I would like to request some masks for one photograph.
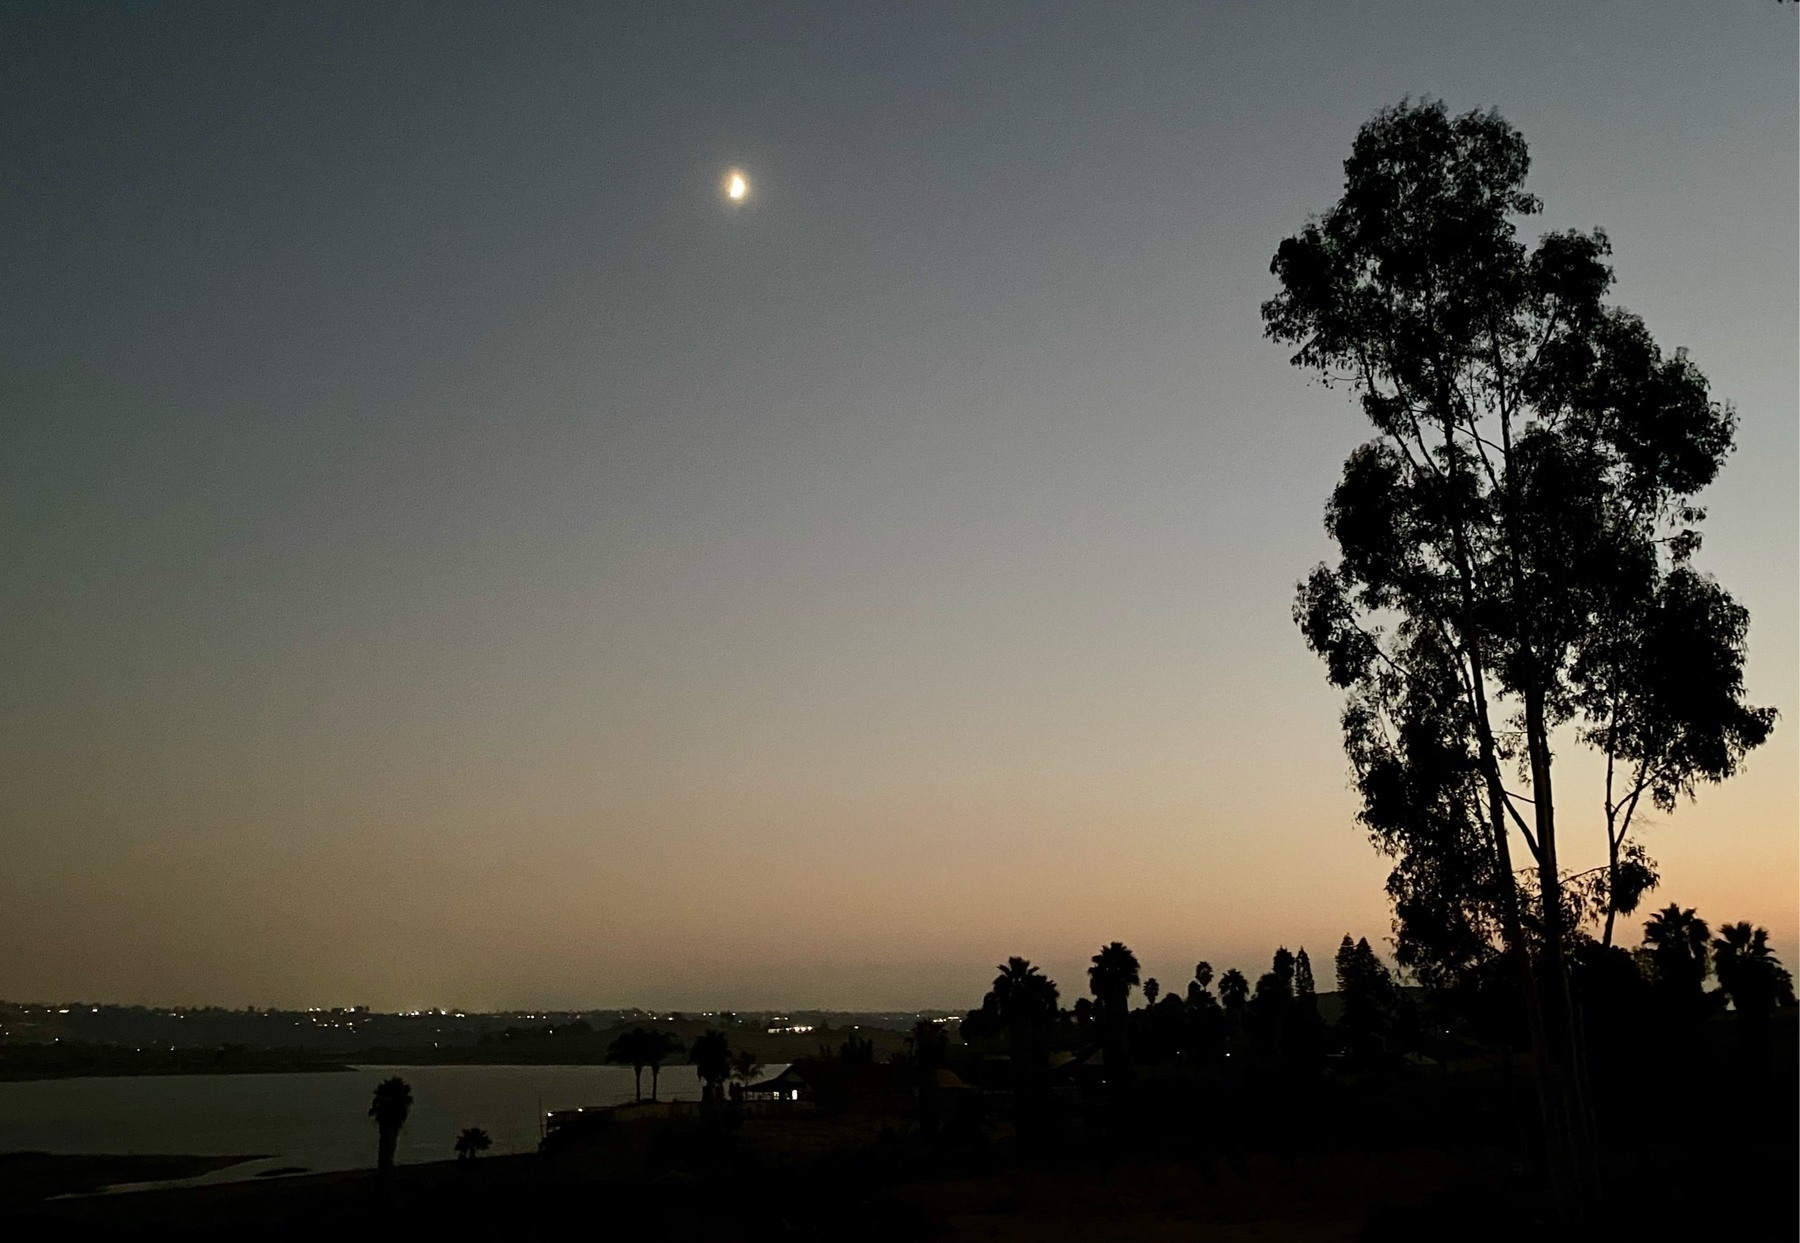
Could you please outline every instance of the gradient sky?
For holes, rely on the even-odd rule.
[[[640,6],[8,6],[0,22],[0,755],[0,997],[231,1004],[790,1006],[973,1005],[1004,955],[1027,954],[1076,994],[1095,946],[1120,937],[1168,984],[1200,959],[1257,968],[1280,942],[1327,959],[1343,932],[1385,938],[1384,866],[1355,827],[1332,690],[1288,618],[1295,580],[1327,554],[1321,506],[1366,424],[1259,335],[1274,246],[1334,200],[1357,125],[1408,93],[1501,110],[1530,140],[1543,229],[1603,225],[1616,243],[1617,298],[1691,355],[1742,416],[1738,453],[1712,492],[1704,563],[1752,610],[1751,695],[1784,717],[1745,775],[1646,830],[1670,901],[1768,925],[1792,965],[1797,912],[1797,86],[1793,5],[1354,4]],[[1577,864],[1601,861],[1598,795],[1572,771],[1558,786]],[[717,183],[732,164],[753,178],[751,205],[725,210]]]

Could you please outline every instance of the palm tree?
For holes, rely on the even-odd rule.
[[[716,1103],[723,1093],[724,1084],[731,1075],[733,1066],[732,1053],[727,1037],[723,1032],[709,1028],[692,1044],[688,1055],[702,1084],[702,1100],[706,1103]]]
[[[1698,918],[1693,907],[1684,910],[1672,903],[1667,907],[1654,913],[1644,926],[1643,942],[1648,947],[1658,983],[1674,995],[1685,995],[1699,992],[1711,970],[1709,955],[1709,928],[1705,921]]]
[[[1768,1018],[1775,1007],[1794,1002],[1793,979],[1768,944],[1768,930],[1743,921],[1724,926],[1711,944],[1721,989],[1729,996],[1737,1012],[1740,1049],[1747,1057],[1758,1058],[1763,1051]]]
[[[1202,961],[1196,965],[1193,979],[1188,982],[1186,989],[1186,1002],[1192,1015],[1198,1016],[1215,1009],[1218,1003],[1209,990],[1214,977],[1214,972],[1210,962]]]
[[[1058,1010],[1059,996],[1056,984],[1025,959],[1014,955],[999,969],[989,995],[995,1012],[1008,1029],[1014,1066],[1022,1074],[1039,1061]]]
[[[753,1051],[747,1048],[738,1050],[732,1057],[732,1078],[746,1085],[753,1081],[761,1074],[763,1067]]]
[[[458,1160],[473,1159],[480,1153],[489,1149],[492,1143],[491,1138],[484,1129],[477,1127],[463,1129],[454,1144],[454,1150]]]
[[[643,1050],[643,1055],[652,1075],[652,1102],[657,1099],[660,1070],[662,1063],[681,1054],[684,1045],[670,1032],[651,1031],[647,1036]]]
[[[1242,1014],[1249,991],[1248,979],[1236,967],[1226,971],[1219,981],[1219,994],[1226,1011],[1235,1016]]]
[[[1007,1030],[1015,1096],[1015,1123],[1020,1141],[1033,1143],[1038,1136],[1043,1082],[1047,1066],[1051,1031],[1059,1012],[1058,986],[1027,960],[1015,955],[999,968],[991,990],[984,999],[984,1008],[990,1008]]]
[[[1132,951],[1121,942],[1114,941],[1101,949],[1091,960],[1089,971],[1090,987],[1099,1008],[1104,1011],[1110,1007],[1122,1012],[1128,1004],[1129,992],[1140,983],[1140,965]]]
[[[1147,1007],[1154,1007],[1160,992],[1160,984],[1156,978],[1152,977],[1144,981],[1143,988]]]
[[[634,1101],[641,1102],[641,1075],[649,1060],[647,1043],[650,1033],[640,1026],[623,1033],[611,1042],[605,1058],[610,1063],[631,1065],[634,1071]]]
[[[367,1115],[375,1120],[378,1128],[378,1170],[384,1175],[392,1169],[398,1136],[407,1119],[413,1102],[409,1085],[400,1076],[394,1076],[377,1083]]]
[[[1026,959],[1014,955],[1000,968],[991,988],[997,1011],[1003,1020],[1012,1025],[1020,1021],[1031,1023],[1054,1017],[1058,1007],[1059,993],[1056,984]]]
[[[1123,1054],[1130,990],[1140,983],[1138,959],[1122,942],[1114,941],[1101,949],[1091,960],[1089,971],[1090,991],[1094,994],[1096,1015],[1101,1027],[1102,1040],[1108,1044],[1108,1060],[1118,1060]]]

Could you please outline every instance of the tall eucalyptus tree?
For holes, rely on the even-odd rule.
[[[1552,1164],[1571,1180],[1592,1174],[1592,1147],[1568,990],[1567,943],[1579,914],[1565,871],[1554,763],[1561,730],[1604,753],[1604,786],[1594,794],[1608,834],[1598,893],[1607,918],[1632,910],[1656,874],[1630,834],[1642,799],[1666,808],[1701,782],[1724,780],[1768,734],[1775,714],[1743,702],[1745,611],[1692,565],[1705,512],[1693,502],[1730,453],[1736,420],[1683,351],[1665,355],[1638,317],[1604,301],[1613,280],[1604,231],[1547,233],[1532,247],[1517,238],[1517,222],[1541,209],[1523,185],[1530,164],[1525,139],[1494,111],[1451,117],[1441,102],[1403,102],[1365,123],[1352,146],[1341,200],[1280,246],[1270,268],[1282,289],[1262,307],[1267,336],[1297,348],[1293,363],[1354,394],[1377,434],[1351,454],[1325,514],[1340,555],[1300,584],[1294,618],[1347,698],[1341,723],[1362,801],[1361,822],[1390,857],[1400,960],[1426,977],[1452,977],[1506,954],[1518,974],[1537,1061]]]

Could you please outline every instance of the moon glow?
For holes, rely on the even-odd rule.
[[[733,169],[727,175],[724,186],[726,197],[734,203],[741,203],[746,199],[749,189],[747,178],[740,170]]]

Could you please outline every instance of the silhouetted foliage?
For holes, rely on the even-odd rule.
[[[641,1084],[642,1072],[648,1064],[648,1049],[649,1031],[641,1027],[636,1027],[622,1034],[613,1040],[607,1051],[606,1057],[609,1062],[632,1065],[634,1073],[634,1100],[642,1100]]]
[[[733,1072],[733,1055],[727,1036],[717,1029],[709,1028],[694,1040],[688,1051],[689,1060],[702,1084],[702,1101],[709,1104],[717,1104],[723,1097],[725,1084]]]
[[[873,1041],[853,1031],[846,1034],[835,1054],[836,1060],[847,1065],[872,1065],[874,1061],[874,1050]]]
[[[1059,993],[1056,984],[1023,958],[1011,957],[999,969],[991,989],[984,1000],[984,1010],[991,1008],[1008,1039],[1010,1056],[1016,1071],[1027,1078],[1035,1074],[1048,1057],[1050,1033],[1058,1014]]]
[[[632,1065],[634,1072],[634,1099],[642,1100],[641,1077],[644,1069],[649,1068],[652,1074],[651,1101],[657,1100],[661,1064],[682,1053],[682,1043],[671,1034],[642,1027],[635,1027],[616,1038],[609,1047],[606,1055],[609,1062]]]
[[[1224,1037],[1224,1014],[1219,1001],[1210,990],[1214,971],[1210,963],[1202,961],[1196,965],[1194,977],[1187,985],[1184,1006],[1187,1029],[1187,1050],[1191,1059],[1204,1060],[1214,1054]]]
[[[1079,1040],[1085,1044],[1093,1042],[1095,1029],[1094,1004],[1090,998],[1083,997],[1076,1000],[1071,1009],[1075,1028]]]
[[[646,1046],[647,1059],[652,1078],[652,1088],[651,1099],[655,1101],[658,1095],[660,1069],[663,1063],[680,1055],[683,1047],[681,1041],[672,1033],[657,1031],[652,1031]]]
[[[1105,1048],[1109,1067],[1120,1068],[1126,1056],[1130,991],[1140,983],[1140,966],[1133,952],[1121,942],[1115,941],[1105,946],[1092,957],[1088,972],[1091,992],[1094,998],[1094,1020]]]
[[[1226,971],[1219,981],[1219,996],[1225,1014],[1232,1029],[1237,1032],[1242,1029],[1250,986],[1246,977],[1236,967]]]
[[[1342,1009],[1338,1025],[1348,1053],[1363,1058],[1377,1056],[1386,1051],[1386,1038],[1394,1018],[1396,994],[1391,975],[1363,937],[1353,943],[1347,933],[1340,943],[1335,960],[1337,989]]]
[[[378,1170],[384,1174],[392,1169],[399,1134],[407,1119],[413,1102],[410,1087],[402,1077],[393,1076],[379,1082],[374,1090],[368,1116],[375,1120],[378,1130]]]
[[[454,1151],[458,1160],[475,1159],[479,1154],[488,1150],[492,1145],[492,1139],[484,1129],[478,1127],[464,1128],[459,1134],[454,1145]]]
[[[1713,959],[1722,991],[1728,995],[1737,1014],[1740,1054],[1748,1067],[1759,1070],[1768,1057],[1767,1029],[1770,1016],[1778,1006],[1792,1006],[1795,1000],[1792,976],[1769,947],[1767,929],[1753,926],[1748,922],[1738,922],[1722,927],[1712,943]]]
[[[731,1077],[741,1084],[751,1083],[759,1077],[763,1068],[754,1051],[746,1048],[736,1051],[731,1057]]]
[[[1280,947],[1275,953],[1270,970],[1259,977],[1246,1008],[1254,1046],[1267,1058],[1279,1058],[1284,1045],[1290,1010],[1293,1004],[1294,956],[1286,947]]]
[[[1655,990],[1664,1012],[1679,1023],[1691,1024],[1698,1021],[1707,1007],[1704,986],[1712,971],[1709,942],[1710,928],[1691,908],[1683,910],[1674,903],[1654,913],[1644,925],[1643,940]]]
[[[1775,714],[1742,703],[1745,611],[1689,565],[1704,514],[1691,499],[1714,478],[1732,443],[1734,419],[1682,351],[1666,358],[1637,316],[1602,302],[1612,280],[1605,233],[1551,233],[1530,249],[1516,239],[1516,220],[1541,209],[1522,186],[1530,163],[1524,139],[1493,111],[1452,117],[1439,102],[1404,103],[1380,113],[1357,134],[1339,203],[1280,246],[1270,268],[1283,287],[1262,309],[1269,337],[1298,347],[1292,362],[1354,391],[1378,436],[1352,454],[1326,515],[1341,556],[1300,585],[1294,618],[1347,697],[1342,726],[1372,839],[1396,861],[1390,877],[1402,963],[1438,981],[1480,970],[1504,946],[1524,981],[1536,966],[1547,979],[1520,990],[1540,1059],[1555,1170],[1570,1178],[1592,1177],[1592,1150],[1567,980],[1567,919],[1554,789],[1552,732],[1565,721],[1605,756],[1609,915],[1632,907],[1655,871],[1644,855],[1626,849],[1640,798],[1666,806],[1701,781],[1723,780],[1768,733]],[[1516,832],[1535,867],[1536,944],[1528,943],[1509,838]],[[1529,789],[1529,800],[1508,789],[1509,767]]]

